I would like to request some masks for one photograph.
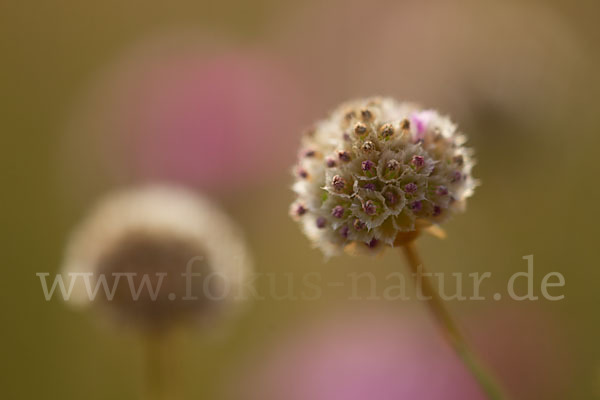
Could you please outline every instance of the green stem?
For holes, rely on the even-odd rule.
[[[170,341],[172,332],[160,331],[146,332],[144,339],[145,365],[145,398],[151,400],[171,400],[177,398],[173,379],[174,367],[172,358],[174,350],[171,345]]]
[[[507,398],[503,393],[493,377],[482,365],[474,354],[470,349],[460,332],[454,320],[443,303],[443,301],[434,287],[430,279],[423,275],[424,269],[423,263],[419,257],[414,241],[410,241],[402,246],[404,254],[413,273],[417,274],[421,276],[421,289],[423,295],[430,298],[427,303],[435,318],[442,328],[449,343],[472,374],[489,399],[494,400],[506,400]]]
[[[160,342],[161,338],[156,336],[154,333],[150,333],[144,338],[145,374],[145,389],[146,393],[145,397],[151,400],[164,400],[164,374],[162,370],[163,365]]]

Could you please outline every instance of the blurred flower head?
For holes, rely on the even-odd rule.
[[[63,274],[81,273],[91,275],[89,287],[79,280],[69,301],[76,305],[99,305],[120,321],[137,324],[152,328],[160,328],[184,318],[203,319],[211,316],[226,305],[242,298],[244,285],[251,268],[248,252],[237,228],[231,220],[209,201],[181,188],[162,186],[150,186],[115,192],[102,199],[73,233],[68,243],[63,268]],[[114,293],[112,300],[102,289],[103,284]],[[97,288],[98,292],[95,298],[90,298],[89,288]]]
[[[308,237],[328,255],[335,254],[349,243],[373,250],[414,238],[414,232],[424,227],[443,222],[455,211],[464,209],[466,200],[472,193],[476,183],[471,174],[473,163],[470,149],[463,146],[466,139],[449,119],[432,110],[421,110],[412,105],[399,103],[389,98],[371,98],[346,103],[340,106],[326,119],[319,122],[305,135],[296,174],[294,189],[298,197],[291,209],[292,216],[299,221]]]
[[[75,114],[69,130],[67,159],[79,166],[72,174],[83,168],[87,178],[91,173],[86,168],[112,182],[167,180],[200,187],[204,192],[227,191],[259,183],[279,174],[293,152],[295,136],[302,118],[304,99],[301,88],[283,62],[259,49],[219,45],[200,44],[186,36],[153,41],[129,51],[102,75],[86,96],[81,107]]]
[[[250,374],[248,387],[242,386],[246,399],[274,400],[284,398],[290,400],[354,400],[375,399],[382,400],[415,399],[427,400],[440,399],[478,399],[483,398],[476,384],[448,346],[428,326],[425,320],[414,315],[398,318],[395,314],[371,309],[331,315],[310,325],[304,326],[272,349],[262,361],[260,367]]]
[[[437,105],[463,120],[486,110],[519,117],[527,122],[555,121],[570,111],[579,95],[572,87],[578,82],[585,84],[587,77],[588,58],[575,29],[553,9],[552,4],[491,0],[425,1],[409,0],[405,1],[375,0],[366,5],[360,0],[331,0],[308,5],[290,17],[279,19],[273,29],[285,33],[273,36],[280,40],[282,52],[293,49],[289,54],[310,78],[319,94],[329,104],[343,98],[364,96],[374,92]]]
[[[327,312],[316,318],[300,322],[265,353],[261,352],[258,365],[250,361],[251,368],[245,376],[240,387],[243,396],[236,398],[268,400],[282,399],[295,400],[360,400],[367,399],[392,400],[403,399],[440,400],[486,399],[477,383],[429,319],[417,310],[392,307],[361,307],[346,310]],[[570,379],[567,372],[571,363],[565,355],[566,349],[555,320],[535,307],[506,307],[500,306],[470,315],[466,320],[479,351],[495,370],[513,398],[522,399],[559,397]],[[539,379],[531,379],[532,370]]]

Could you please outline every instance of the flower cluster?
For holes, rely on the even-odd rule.
[[[90,299],[89,288],[80,281],[74,286],[70,300],[75,305],[99,305],[115,319],[149,328],[160,328],[179,320],[204,320],[225,309],[224,305],[243,299],[246,281],[251,269],[251,261],[245,243],[233,221],[214,204],[200,195],[179,187],[157,185],[121,190],[108,195],[96,205],[73,233],[67,246],[63,268],[65,274],[91,274],[91,287],[99,289],[99,294]],[[102,294],[102,280],[112,292],[112,299]],[[193,271],[194,279],[186,279]],[[156,290],[156,296],[152,295],[151,290]]]
[[[473,163],[471,149],[464,147],[465,137],[457,132],[456,127],[449,119],[432,110],[421,110],[412,104],[400,103],[390,98],[370,98],[342,104],[327,119],[320,121],[304,135],[298,163],[294,171],[297,180],[293,187],[297,197],[290,210],[291,216],[299,221],[308,237],[328,255],[336,254],[348,244],[364,244],[363,248],[376,250],[382,248],[382,244],[392,246],[408,236],[414,237],[421,229],[442,222],[453,212],[464,208],[466,198],[471,195],[476,184],[471,174]]]

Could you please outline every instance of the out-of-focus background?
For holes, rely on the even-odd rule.
[[[137,399],[142,379],[142,349],[136,333],[100,324],[93,314],[74,311],[58,299],[46,302],[35,272],[58,272],[69,232],[99,195],[128,184],[159,181],[183,183],[211,197],[239,223],[253,253],[257,272],[300,273],[319,271],[333,281],[351,272],[370,270],[380,278],[406,267],[396,251],[379,258],[341,257],[325,262],[286,214],[292,198],[290,173],[302,129],[346,99],[381,94],[414,101],[452,115],[478,153],[475,174],[482,182],[465,213],[446,224],[447,240],[425,237],[418,243],[429,269],[438,272],[493,271],[492,288],[502,291],[510,275],[526,269],[525,255],[534,254],[536,289],[545,273],[557,271],[565,275],[564,300],[531,302],[495,301],[448,303],[469,337],[515,399],[600,399],[600,270],[598,266],[598,127],[600,48],[599,5],[592,1],[368,1],[349,0],[303,1],[87,1],[5,1],[0,4],[0,88],[2,197],[2,241],[0,398],[105,399]],[[329,288],[318,301],[257,300],[222,333],[186,332],[178,337],[182,394],[189,399],[393,399],[481,398],[473,383],[438,335],[423,306],[415,302],[349,301],[345,291]],[[258,280],[258,291],[266,290],[269,282]]]

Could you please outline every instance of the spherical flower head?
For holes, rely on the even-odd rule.
[[[211,319],[219,312],[233,309],[232,304],[242,299],[251,264],[245,244],[235,224],[211,202],[185,189],[165,186],[149,186],[113,192],[102,199],[73,233],[68,243],[63,268],[63,279],[67,282],[75,276],[89,276],[89,283],[80,277],[75,282],[69,304],[85,306],[97,306],[119,322],[147,329],[162,329],[174,322]],[[90,288],[99,288],[94,296],[90,296]],[[110,296],[104,287],[113,292]]]
[[[312,241],[329,256],[347,247],[376,251],[411,240],[418,235],[421,230],[444,221],[455,212],[464,210],[466,201],[477,184],[471,173],[474,162],[471,149],[464,146],[465,138],[450,119],[433,110],[422,110],[411,104],[398,102],[389,98],[368,98],[342,104],[325,119],[318,122],[304,135],[299,160],[294,171],[302,171],[293,187],[297,197],[292,214]],[[302,205],[302,214],[297,212],[298,204]]]

